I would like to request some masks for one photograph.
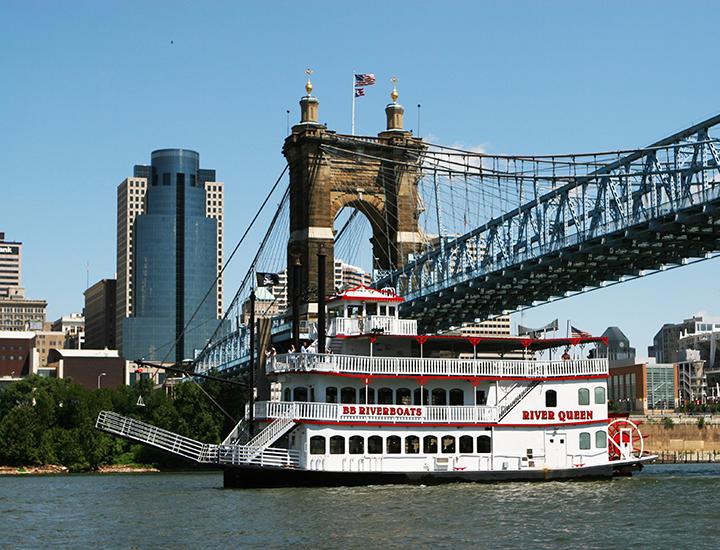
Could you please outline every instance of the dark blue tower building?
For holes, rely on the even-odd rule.
[[[147,178],[146,203],[145,211],[134,220],[131,259],[133,266],[132,285],[134,290],[132,316],[124,319],[123,336],[123,356],[130,359],[178,361],[193,358],[195,350],[203,348],[217,326],[217,288],[203,301],[217,275],[218,256],[216,242],[218,229],[216,220],[206,216],[206,195],[205,182],[215,180],[215,171],[199,169],[199,154],[195,151],[180,149],[163,149],[152,152],[150,166],[135,166],[135,174]]]

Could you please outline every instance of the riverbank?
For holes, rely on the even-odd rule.
[[[67,474],[71,473],[69,469],[60,465],[45,465],[41,466],[0,466],[0,475],[48,475]],[[107,465],[91,471],[91,473],[111,474],[114,473],[158,473],[162,471],[152,465]]]

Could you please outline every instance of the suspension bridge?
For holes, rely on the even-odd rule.
[[[636,150],[531,156],[491,155],[428,143],[403,130],[403,111],[395,96],[386,109],[387,129],[376,136],[339,135],[317,122],[318,100],[309,91],[300,101],[301,119],[286,140],[283,151],[289,162],[264,203],[279,202],[265,236],[216,333],[195,359],[198,371],[237,369],[250,359],[246,305],[259,273],[277,273],[278,281],[258,303],[260,317],[272,317],[269,339],[289,341],[291,296],[298,296],[301,306],[297,312],[303,336],[312,338],[318,294],[332,294],[332,276],[324,289],[316,283],[316,254],[352,260],[369,223],[374,286],[395,288],[405,299],[402,314],[417,319],[420,329],[428,332],[455,327],[715,257],[719,251],[720,173],[719,139],[715,138],[720,115]]]

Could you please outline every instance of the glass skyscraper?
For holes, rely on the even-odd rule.
[[[199,153],[178,148],[152,151],[150,166],[135,166],[135,175],[146,180],[143,211],[134,218],[129,259],[132,266],[131,284],[132,316],[123,319],[122,353],[125,358],[161,361],[177,361],[194,358],[195,349],[202,349],[218,325],[218,291],[217,286],[205,297],[215,280],[222,261],[218,246],[219,236],[218,219],[209,216],[208,182],[215,182],[215,170],[199,169]]]

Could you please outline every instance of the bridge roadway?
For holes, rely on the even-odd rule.
[[[713,256],[720,248],[720,165],[719,144],[708,132],[720,123],[719,115],[642,149],[635,151],[593,172],[575,179],[431,251],[379,282],[378,287],[393,285],[406,300],[401,313],[418,320],[420,330],[435,330],[483,319],[600,287]]]

